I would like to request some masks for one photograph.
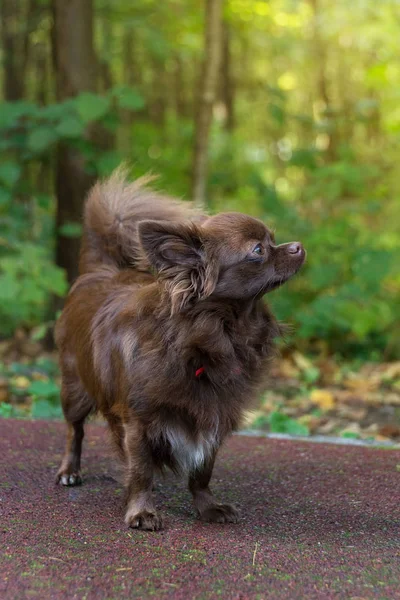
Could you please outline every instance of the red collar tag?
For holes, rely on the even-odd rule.
[[[205,373],[205,368],[203,367],[199,367],[195,372],[195,376],[196,378],[200,378],[201,375]],[[236,375],[240,375],[242,371],[240,367],[236,367],[232,372]]]
[[[205,372],[205,368],[203,367],[198,368],[195,372],[195,377],[198,378]]]

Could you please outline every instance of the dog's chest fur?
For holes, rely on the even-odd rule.
[[[158,439],[154,440],[157,446],[161,446],[167,449],[168,454],[175,469],[180,472],[187,473],[193,472],[202,466],[207,459],[211,457],[220,444],[216,429],[210,431],[199,433],[195,440],[178,424],[169,423],[165,425]]]

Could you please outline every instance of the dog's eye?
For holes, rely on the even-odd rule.
[[[259,255],[259,256],[264,254],[264,246],[263,248],[262,244],[258,243],[254,248],[253,250],[253,254]]]

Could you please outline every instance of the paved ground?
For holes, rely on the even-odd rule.
[[[84,450],[84,486],[67,490],[53,484],[64,442],[63,423],[0,420],[0,598],[13,600],[23,598],[68,599],[171,598],[178,600],[205,599],[353,599],[400,600],[400,451],[241,437],[232,438],[220,454],[214,477],[214,488],[220,497],[238,504],[244,516],[238,525],[208,525],[196,521],[185,486],[172,477],[158,483],[156,490],[157,502],[166,517],[166,530],[156,533],[145,533],[129,530],[123,524],[120,486],[114,479],[113,461],[107,448],[105,428],[89,425]]]

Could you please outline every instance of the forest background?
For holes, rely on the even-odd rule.
[[[398,266],[400,243],[400,179],[398,175],[400,120],[400,64],[399,59],[400,3],[396,0],[267,0],[181,0],[129,2],[125,0],[0,0],[1,34],[0,191],[0,415],[21,415],[27,407],[33,416],[59,416],[57,368],[51,346],[51,329],[69,284],[76,276],[82,205],[86,192],[96,178],[106,176],[123,161],[128,164],[132,178],[150,172],[158,174],[157,188],[204,205],[209,211],[238,210],[261,218],[275,230],[278,242],[300,239],[309,251],[307,265],[291,283],[267,297],[279,318],[291,324],[293,330],[276,373],[286,384],[271,398],[263,400],[257,425],[285,431],[292,428],[299,434],[322,427],[337,417],[337,406],[355,399],[391,414],[382,424],[366,423],[373,433],[398,422],[400,382],[400,273]],[[352,416],[349,433],[357,435],[362,418]]]

